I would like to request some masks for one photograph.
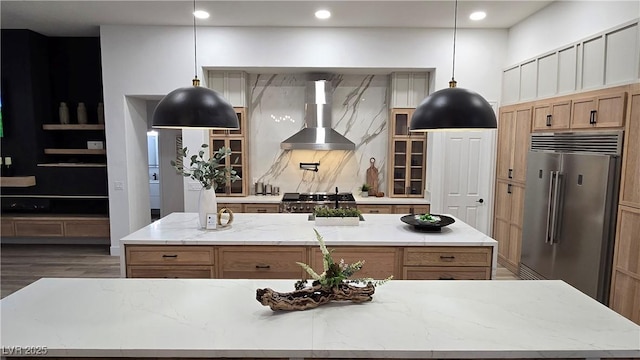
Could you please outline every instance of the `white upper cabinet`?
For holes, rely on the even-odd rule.
[[[390,108],[416,108],[428,94],[429,78],[429,73],[425,72],[414,73],[406,72],[391,73],[391,90]]]
[[[247,86],[248,78],[247,73],[240,71],[209,71],[207,87],[220,93],[224,98],[230,102],[233,107],[248,107],[248,99]]]
[[[502,103],[507,104],[546,98],[578,91],[589,90],[639,81],[640,77],[640,55],[639,26],[637,21],[625,24],[575,43],[541,55],[535,58],[507,68],[503,71],[502,98]]]

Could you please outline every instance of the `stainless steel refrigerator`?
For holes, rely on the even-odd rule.
[[[607,305],[611,271],[620,163],[623,136],[621,131],[608,132],[531,134],[531,147],[527,161],[524,215],[521,253],[520,276],[524,279],[560,279]]]

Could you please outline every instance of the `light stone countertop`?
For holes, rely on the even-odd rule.
[[[379,197],[372,196],[366,197],[362,197],[357,194],[353,194],[357,204],[364,204],[362,205],[370,204],[393,205],[409,205],[413,204],[418,205],[426,205],[431,202],[423,198],[401,198]],[[261,203],[278,204],[281,202],[283,194],[279,195],[254,195],[242,197],[226,196],[216,196],[218,203]]]
[[[175,212],[121,239],[120,244],[177,245],[283,245],[314,246],[318,244],[313,230],[315,227],[323,237],[327,245],[336,246],[342,245],[357,246],[490,246],[497,247],[497,241],[452,216],[456,222],[445,227],[438,233],[416,231],[413,227],[402,222],[400,214],[364,214],[359,226],[316,226],[314,222],[308,220],[310,214],[270,213],[263,214],[245,213],[234,214],[234,221],[230,227],[213,230],[200,229],[198,225],[198,214]]]
[[[391,281],[377,288],[372,302],[360,304],[334,303],[306,311],[274,312],[255,301],[256,289],[268,287],[281,292],[293,291],[294,280],[154,279],[48,279],[44,278],[0,300],[3,353],[21,346],[23,357],[31,347],[46,347],[47,356],[72,357],[301,357],[382,358],[589,358],[640,357],[640,327],[562,281]]]

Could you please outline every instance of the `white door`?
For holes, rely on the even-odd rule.
[[[453,131],[444,133],[444,143],[445,147],[442,185],[442,213],[451,214],[485,234],[490,235],[491,227],[491,216],[493,205],[493,180],[495,156],[494,154],[496,130],[483,130],[481,131]]]

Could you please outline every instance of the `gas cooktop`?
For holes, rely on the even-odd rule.
[[[354,196],[350,193],[343,192],[341,193],[335,193],[317,192],[315,193],[284,193],[280,206],[280,211],[283,212],[309,213],[313,211],[316,206],[324,206],[342,208],[356,208],[356,204]]]

